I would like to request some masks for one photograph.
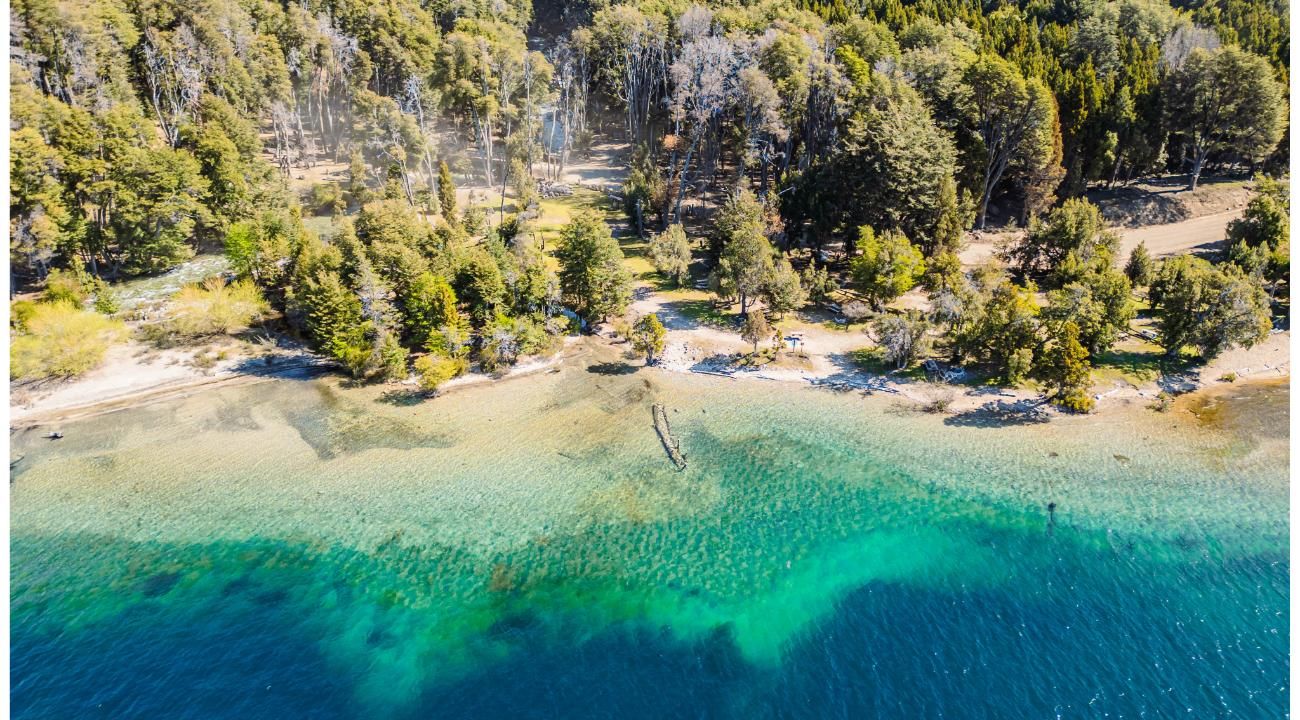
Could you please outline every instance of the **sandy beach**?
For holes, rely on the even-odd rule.
[[[833,330],[808,322],[798,325],[804,342],[799,353],[784,348],[773,362],[756,368],[733,368],[726,361],[752,349],[737,333],[702,325],[686,326],[653,296],[633,304],[635,313],[659,312],[668,329],[665,349],[654,365],[654,371],[718,376],[719,382],[775,382],[881,396],[921,406],[941,396],[948,401],[947,412],[966,412],[995,404],[1054,413],[1042,394],[1030,389],[923,382],[891,373],[871,373],[855,366],[850,354],[873,344],[861,329]],[[11,386],[10,426],[30,426],[54,423],[142,405],[216,388],[339,372],[333,364],[301,349],[255,357],[246,352],[233,355],[204,370],[187,361],[194,350],[147,351],[134,342],[113,349],[102,366],[75,380]],[[1095,380],[1092,391],[1098,403],[1092,417],[1104,418],[1109,409],[1137,403],[1149,403],[1163,391],[1182,393],[1235,381],[1289,379],[1289,332],[1275,332],[1253,348],[1235,348],[1185,375],[1139,383],[1122,380]],[[475,386],[525,378],[590,354],[638,366],[645,362],[608,326],[600,326],[595,336],[567,338],[562,349],[552,356],[524,358],[507,372],[495,374],[472,372],[440,387],[438,396]],[[415,379],[384,386],[398,392],[416,393]]]

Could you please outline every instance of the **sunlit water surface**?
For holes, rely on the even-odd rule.
[[[557,372],[461,391],[420,404],[381,389],[342,389],[336,381],[279,381],[228,389],[67,424],[63,441],[41,440],[45,428],[17,431],[10,445],[23,459],[12,472],[12,707],[15,718],[563,718],[612,717],[822,718],[1283,717],[1288,697],[1286,386],[1239,389],[1159,414],[1137,407],[1094,418],[995,428],[978,416],[936,417],[901,410],[888,399],[576,362]],[[650,423],[653,402],[664,402],[690,464],[674,472]]]

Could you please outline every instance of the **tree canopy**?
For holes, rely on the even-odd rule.
[[[565,299],[584,320],[602,320],[613,313],[621,313],[630,301],[630,276],[622,264],[623,254],[607,225],[594,213],[581,213],[561,231],[560,245],[556,255],[561,267],[559,274],[560,287]]]
[[[18,0],[11,10],[11,270],[20,287],[60,293],[61,278],[86,275],[100,282],[166,271],[198,254],[224,249],[238,288],[254,287],[290,332],[361,377],[401,377],[411,356],[433,355],[420,372],[432,388],[473,358],[493,368],[549,344],[575,312],[587,324],[623,314],[632,284],[620,247],[600,216],[580,213],[561,229],[542,221],[577,153],[624,142],[627,170],[620,198],[639,237],[656,231],[647,254],[664,277],[681,286],[702,265],[718,298],[780,316],[812,302],[829,309],[840,284],[880,310],[923,281],[930,295],[933,328],[948,328],[947,349],[1018,380],[1037,362],[1064,362],[1072,342],[1092,356],[1108,348],[1133,318],[1132,287],[1147,285],[1162,340],[1171,353],[1213,354],[1260,338],[1274,299],[1289,280],[1289,205],[1282,186],[1267,178],[1286,167],[1288,32],[1283,15],[1264,0],[1169,4],[1163,0],[1090,0],[1009,4],[771,1],[750,3],[583,2],[540,19],[529,0],[365,3],[354,0],[172,4],[113,0]],[[1185,174],[1193,189],[1204,173],[1258,174],[1257,194],[1228,234],[1220,266],[1171,257],[1158,267],[1143,247],[1120,259],[1118,239],[1083,193],[1148,175]],[[1028,229],[1010,253],[1015,278],[962,266],[967,231],[999,225]],[[709,251],[693,257],[688,237],[709,238]],[[112,292],[96,292],[96,307],[112,308]]]

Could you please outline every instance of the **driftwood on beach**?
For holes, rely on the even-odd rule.
[[[665,409],[661,403],[655,403],[652,409],[655,428],[670,458],[679,471],[686,469],[686,462],[685,457],[681,450],[678,440],[672,435]]]
[[[709,369],[691,368],[691,372],[696,373],[730,378],[734,379],[735,375],[734,372],[727,372]]]
[[[900,394],[898,389],[890,386],[882,379],[876,379],[864,381],[853,379],[827,378],[805,378],[811,385],[828,389],[839,392],[846,392],[856,390],[861,390],[867,392],[882,392],[894,394]]]

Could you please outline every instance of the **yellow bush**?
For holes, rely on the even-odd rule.
[[[126,329],[122,322],[91,312],[81,310],[67,302],[37,304],[28,310],[22,332],[12,337],[11,348],[11,379],[31,380],[52,377],[70,377],[86,372],[99,364],[110,345],[126,338]]]
[[[270,307],[257,287],[250,280],[240,280],[228,285],[219,276],[207,280],[200,285],[188,285],[181,289],[173,299],[169,311],[168,329],[175,334],[192,337],[237,333],[266,318],[270,311]]]
[[[414,364],[414,368],[419,376],[421,389],[426,392],[433,392],[446,381],[464,374],[468,369],[468,361],[463,358],[452,358],[433,355],[426,355],[417,359]]]
[[[91,284],[83,273],[79,273],[75,270],[62,270],[57,268],[50,271],[46,279],[46,286],[41,299],[46,302],[52,303],[59,302],[67,302],[79,307],[86,301],[90,294],[87,285]]]
[[[11,303],[11,327],[21,332],[26,329],[26,323],[38,307],[38,303],[31,300],[18,300]]]

